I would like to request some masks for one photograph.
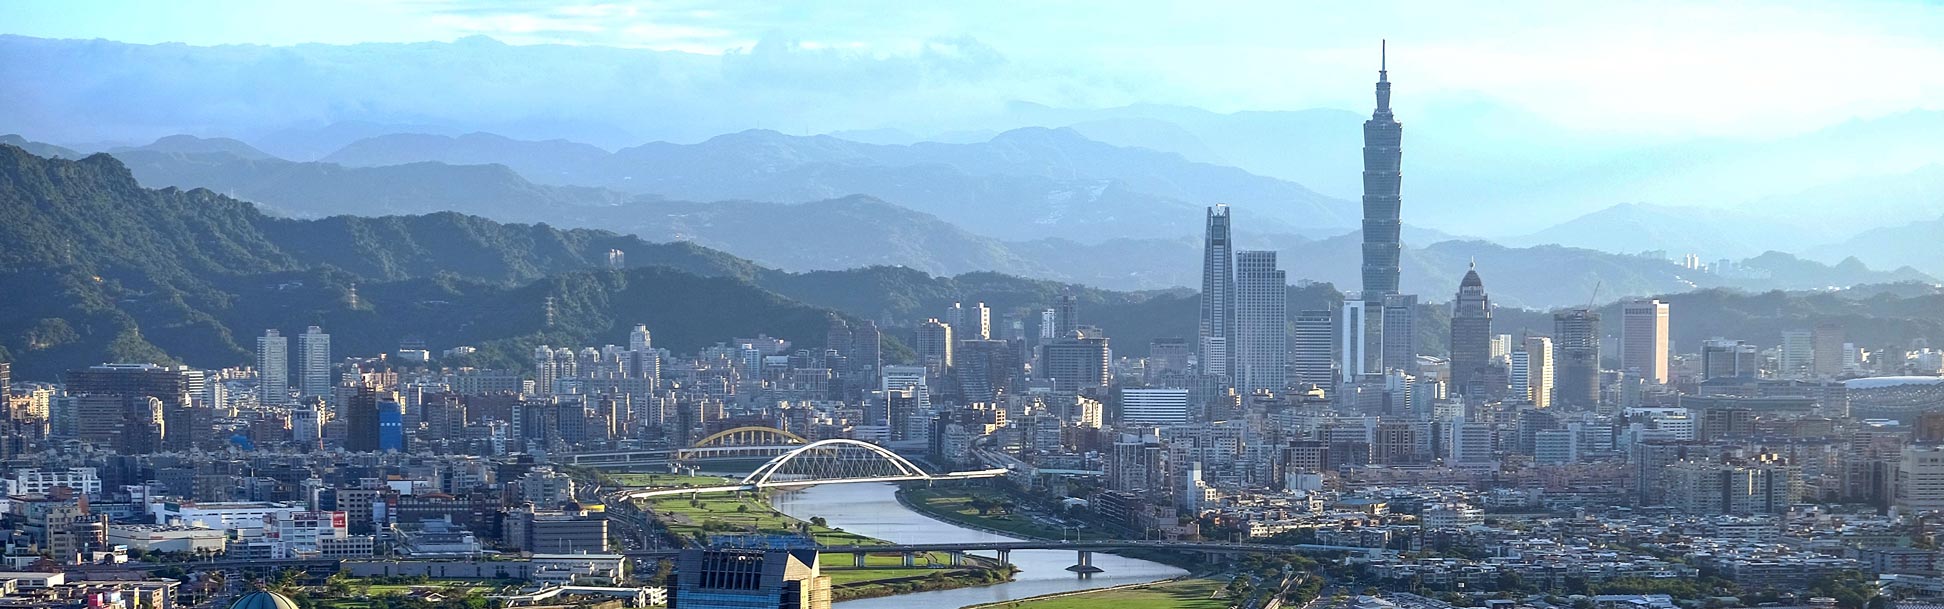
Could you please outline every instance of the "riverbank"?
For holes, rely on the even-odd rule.
[[[1230,603],[1224,592],[1226,583],[1220,580],[1203,578],[1186,578],[1092,590],[1058,593],[1022,599],[970,606],[963,609],[1087,609],[1110,606],[1119,609],[1229,609]]]
[[[1036,514],[1029,508],[1017,507],[1025,504],[1025,499],[1004,491],[986,489],[901,487],[896,496],[901,505],[932,518],[967,528],[1014,538],[1046,540],[1107,540],[1118,538],[1090,527],[1084,528],[1069,527],[1049,523],[1054,517],[1048,514]],[[1200,559],[1182,553],[1137,549],[1112,551],[1117,555],[1165,564],[1190,571],[1205,570],[1208,565]],[[982,513],[975,505],[994,505],[1014,505],[1011,511],[1003,513]]]
[[[989,585],[851,601],[840,604],[837,609],[874,609],[953,608],[1067,591],[1102,588],[1167,579],[1184,575],[1183,570],[1166,565],[1107,554],[1095,554],[1093,563],[1104,571],[1083,579],[1065,569],[1073,564],[1076,556],[1072,550],[1016,550],[1010,553],[1010,562],[1019,569],[1010,581]],[[898,502],[896,484],[868,484],[828,485],[774,494],[776,508],[801,520],[823,515],[835,527],[900,544],[986,543],[1018,538],[963,526],[926,515]]]
[[[780,536],[807,535],[821,545],[884,545],[890,542],[826,526],[820,517],[801,519],[784,514],[770,505],[766,492],[662,497],[637,501],[667,534],[681,540],[684,545],[707,545],[712,537],[725,535]],[[1010,580],[1014,572],[1010,567],[949,566],[949,557],[942,554],[920,554],[912,566],[906,566],[903,555],[867,555],[864,568],[854,567],[854,554],[820,554],[823,571],[832,578],[834,600],[843,601],[994,584]],[[721,483],[721,479],[681,477],[679,486],[707,486]],[[675,482],[664,477],[657,482]]]

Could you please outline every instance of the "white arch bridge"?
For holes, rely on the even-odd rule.
[[[707,487],[620,490],[610,495],[611,502],[665,496],[750,491],[781,487],[803,487],[820,485],[873,482],[928,481],[961,480],[1004,476],[1010,471],[1003,468],[932,474],[896,453],[876,444],[850,439],[827,439],[807,444],[773,458],[748,475],[738,484]]]

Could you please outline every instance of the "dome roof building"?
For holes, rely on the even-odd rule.
[[[299,609],[298,604],[289,597],[279,593],[265,590],[260,590],[244,595],[231,605],[229,609]]]

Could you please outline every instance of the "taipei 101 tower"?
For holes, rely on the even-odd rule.
[[[1401,124],[1394,119],[1390,106],[1391,88],[1385,67],[1385,49],[1380,47],[1380,76],[1376,86],[1376,107],[1371,118],[1364,123],[1363,176],[1363,235],[1362,300],[1369,303],[1383,303],[1385,296],[1399,293],[1401,145]]]

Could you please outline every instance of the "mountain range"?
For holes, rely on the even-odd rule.
[[[742,201],[695,203],[594,187],[538,185],[504,165],[454,165],[433,161],[353,167],[331,163],[239,158],[227,153],[173,152],[185,146],[178,140],[170,149],[136,148],[115,153],[148,187],[204,187],[258,202],[272,210],[295,217],[432,213],[449,209],[505,221],[615,230],[655,241],[691,241],[788,271],[839,270],[868,265],[897,265],[940,276],[985,271],[1116,289],[1144,290],[1199,284],[1199,227],[1178,226],[1173,237],[1107,239],[1088,242],[1059,237],[1005,239],[977,233],[939,217],[860,194],[796,204]],[[1473,262],[1481,264],[1501,302],[1517,306],[1546,307],[1585,302],[1597,283],[1609,298],[1721,286],[1755,289],[1801,289],[1902,281],[1928,281],[1930,276],[1905,269],[1883,273],[1855,264],[1838,267],[1789,263],[1786,255],[1762,257],[1738,277],[1702,273],[1655,258],[1555,246],[1512,248],[1407,227],[1402,281],[1407,289],[1440,301]],[[1355,286],[1360,262],[1357,232],[1317,239],[1241,231],[1237,243],[1245,248],[1277,250],[1293,278]],[[575,149],[563,143],[521,143],[481,135],[470,138],[502,149]],[[897,189],[908,181],[858,184],[863,193]],[[1200,220],[1200,209],[1170,208],[1180,224]],[[523,156],[533,172],[549,159],[536,154]],[[1243,211],[1236,210],[1241,226],[1255,221]],[[1557,277],[1563,268],[1580,269],[1573,277]],[[480,160],[449,151],[452,160]],[[367,162],[410,160],[414,155]],[[465,137],[425,140],[453,143]],[[730,160],[724,163],[747,166],[753,162]]]
[[[907,268],[883,267],[788,273],[690,243],[657,244],[607,231],[505,223],[451,212],[387,217],[278,218],[206,189],[143,188],[117,158],[97,154],[77,160],[41,158],[11,145],[0,145],[0,294],[12,295],[0,309],[0,359],[13,360],[18,378],[54,378],[63,369],[105,361],[178,361],[210,367],[248,364],[251,340],[265,329],[323,324],[347,353],[388,353],[403,338],[420,338],[436,350],[464,344],[481,348],[463,364],[518,367],[536,344],[586,344],[617,339],[634,323],[648,323],[661,346],[683,352],[733,337],[765,333],[815,348],[832,316],[876,320],[885,326],[892,361],[908,355],[899,342],[905,327],[953,302],[981,301],[1024,320],[1068,290],[1078,298],[1081,322],[1104,328],[1122,355],[1141,355],[1152,338],[1192,336],[1198,298],[1192,291],[1115,292],[983,272],[942,278]],[[1684,344],[1704,334],[1752,338],[1829,319],[1843,319],[1861,344],[1893,344],[1915,338],[1944,339],[1944,297],[1935,286],[1905,284],[1836,292],[1752,294],[1718,289],[1675,294],[1675,340]],[[1291,286],[1290,311],[1333,307],[1343,296],[1328,283]],[[1420,348],[1426,353],[1443,353],[1442,306],[1420,306]],[[1544,313],[1500,306],[1496,332],[1547,328]],[[612,250],[624,252],[627,269],[608,268]]]

